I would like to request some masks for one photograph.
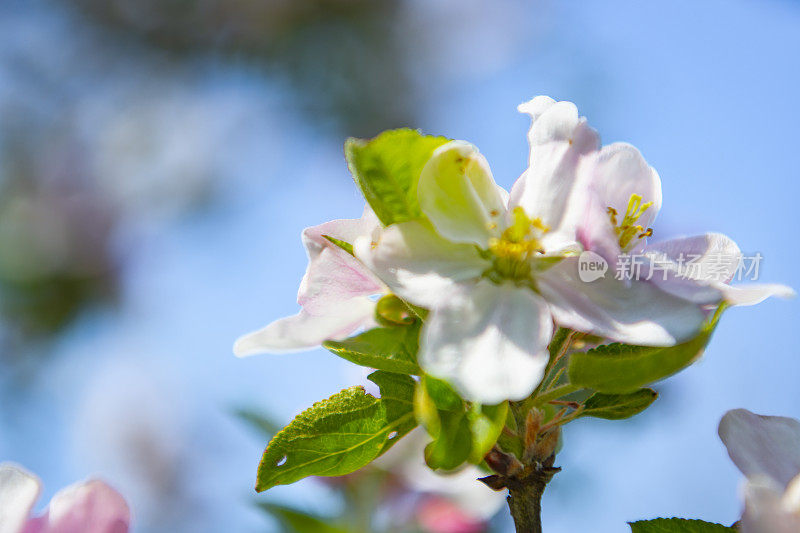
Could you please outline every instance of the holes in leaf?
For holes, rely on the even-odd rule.
[[[288,458],[285,454],[282,458],[277,461],[276,466],[279,467],[285,464]]]
[[[397,437],[398,433],[397,431],[393,431],[388,434],[388,440],[391,440]]]

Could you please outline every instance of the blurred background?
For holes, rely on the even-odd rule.
[[[342,160],[342,143],[347,136],[367,137],[401,125],[474,142],[486,155],[500,184],[508,187],[526,166],[528,121],[514,107],[538,93],[574,101],[607,142],[627,141],[636,145],[661,175],[665,197],[655,239],[712,230],[732,235],[744,251],[762,253],[761,280],[785,282],[799,289],[797,125],[800,121],[800,3],[787,0],[630,1],[466,0],[5,0],[0,3],[0,460],[12,460],[41,475],[45,488],[42,506],[56,490],[88,475],[103,476],[129,497],[139,532],[281,531],[256,502],[290,503],[325,515],[342,507],[336,489],[311,479],[258,496],[251,490],[266,438],[236,415],[244,408],[283,423],[310,404],[364,378],[356,368],[324,351],[236,360],[230,350],[235,337],[297,310],[293,299],[307,260],[298,237],[302,228],[334,218],[359,216],[363,204]],[[796,339],[800,310],[796,302],[773,301],[727,313],[701,363],[659,386],[662,398],[645,414],[624,423],[585,419],[568,426],[559,462],[565,467],[545,494],[544,517],[547,532],[625,532],[625,521],[663,516],[693,517],[729,524],[739,518],[739,477],[716,436],[717,421],[730,407],[800,417],[800,351]],[[502,515],[492,522],[493,531],[510,531]]]

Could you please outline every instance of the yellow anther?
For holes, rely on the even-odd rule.
[[[618,212],[612,207],[607,207],[607,212],[617,235],[619,239],[619,244],[623,251],[629,250],[635,242],[634,238],[637,240],[651,236],[653,232],[651,228],[646,229],[640,225],[635,224],[638,220],[653,204],[653,202],[642,203],[642,197],[637,194],[632,194],[629,199],[626,211],[622,221],[618,223]]]
[[[531,221],[531,225],[543,233],[545,233],[549,232],[551,228],[547,225],[542,222],[540,218],[537,217]]]
[[[538,218],[532,219],[525,212],[523,208],[518,206],[511,213],[511,223],[500,235],[489,240],[487,252],[492,259],[493,266],[485,273],[490,279],[499,280],[514,280],[521,282],[530,278],[532,265],[529,260],[533,254],[544,254],[544,249],[539,239],[551,229]],[[494,222],[489,222],[490,230],[497,226]]]
[[[618,213],[617,212],[613,207],[608,207],[607,209],[607,213],[609,214],[612,225],[616,227],[618,223],[617,220]]]

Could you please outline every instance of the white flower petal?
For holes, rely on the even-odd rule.
[[[22,531],[32,511],[34,505],[39,496],[41,489],[41,485],[38,478],[18,466],[8,463],[1,463],[0,468],[0,533],[18,533]]]
[[[796,292],[790,287],[780,284],[748,284],[750,285],[732,286],[727,285],[720,287],[726,301],[732,305],[743,306],[755,305],[762,302],[768,298],[773,296],[781,298],[791,298],[796,296]]]
[[[532,291],[507,284],[497,286],[485,280],[473,285],[463,285],[438,307],[432,310],[421,335],[420,364],[431,374],[449,381],[469,400],[494,405],[506,399],[517,400],[527,397],[540,382],[549,357],[547,347],[552,335],[553,325],[550,313],[545,302]]]
[[[771,416],[760,416],[744,409],[735,409],[727,412],[720,422],[718,431],[721,439],[725,445],[732,460],[745,476],[752,478],[758,476],[765,476],[777,483],[783,490],[791,480],[800,473],[800,422],[791,418]]]
[[[516,109],[520,112],[530,115],[533,121],[535,121],[550,107],[557,102],[553,99],[545,95],[539,95],[527,102],[519,105]]]
[[[565,234],[567,239],[573,234],[577,216],[583,209],[579,204],[584,198],[573,198],[578,166],[585,155],[597,150],[599,143],[597,135],[579,115],[576,106],[569,102],[554,102],[546,98],[536,98],[527,104],[520,105],[520,110],[530,114],[533,120],[528,136],[530,147],[529,167],[517,181],[511,191],[510,207],[521,206],[531,218],[541,218],[543,223],[551,227],[551,236]]]
[[[260,330],[241,336],[234,344],[234,353],[240,357],[263,353],[283,353],[311,349],[326,340],[338,340],[348,336],[357,330],[374,325],[374,313],[375,301],[366,297],[358,297],[348,300],[341,301],[336,305],[332,305],[327,308],[327,313],[322,315],[314,315],[303,309],[296,315],[276,320]]]
[[[744,488],[745,509],[739,528],[740,533],[797,533],[800,529],[800,515],[785,508],[782,501],[782,490],[769,478],[757,477],[747,482]]]
[[[716,233],[709,233],[704,235],[678,238],[647,245],[642,252],[649,262],[641,264],[639,279],[648,279],[662,290],[679,297],[700,304],[713,304],[723,299],[726,284],[735,274],[741,255],[738,246],[726,236]]]
[[[47,514],[42,518],[43,524],[42,533],[127,533],[131,519],[130,510],[124,498],[116,491],[104,482],[96,480],[89,481],[72,485],[58,492],[51,501]]]
[[[660,178],[655,170],[650,167],[637,149],[627,143],[615,143],[604,147],[581,165],[579,181],[587,187],[589,198],[584,220],[579,230],[580,235],[585,247],[602,255],[611,263],[616,263],[614,256],[619,253],[619,238],[615,233],[607,209],[612,208],[616,211],[618,223],[622,223],[632,195],[640,195],[642,204],[653,203],[635,222],[645,230],[653,225],[656,216],[661,207],[662,199]],[[628,250],[634,253],[638,252],[644,247],[644,240],[635,239],[631,244],[636,244]]]
[[[674,296],[662,291],[652,283],[644,282],[627,283],[614,279],[614,272],[608,271],[603,277],[591,282],[582,282],[578,275],[578,257],[569,257],[537,276],[538,288],[550,305],[557,324],[581,331],[595,334],[617,341],[637,345],[668,346],[690,339],[698,333],[706,317],[701,305]]]
[[[695,300],[710,291],[718,291],[728,304],[735,305],[753,305],[759,303],[772,296],[787,298],[795,295],[794,290],[784,285],[776,284],[754,284],[734,286],[727,285],[733,278],[739,266],[742,254],[735,242],[726,236],[718,233],[710,233],[703,235],[685,238],[678,238],[648,245],[644,252],[658,263],[658,269],[651,278],[663,290],[684,298]]]
[[[356,241],[355,252],[357,257],[399,296],[417,305],[428,307],[434,306],[441,298],[446,298],[458,282],[479,277],[489,265],[480,255],[474,245],[454,243],[443,238],[428,224],[416,220],[390,225],[381,232],[378,242],[374,244],[368,239],[362,238]]]
[[[652,206],[647,209],[636,222],[646,228],[652,225],[662,205],[661,181],[659,175],[646,161],[637,148],[629,144],[619,142],[605,146],[595,154],[591,163],[583,166],[581,170],[592,173],[589,183],[594,192],[606,201],[606,207],[613,207],[619,213],[620,219],[626,212],[630,198],[635,194],[641,196],[643,203],[652,202]]]
[[[422,170],[418,186],[418,195],[420,206],[439,233],[444,237],[454,242],[473,243],[485,248],[490,237],[498,232],[492,230],[492,224],[496,224],[505,211],[505,202],[493,178],[487,162],[474,146],[462,141],[452,141],[438,148]]]

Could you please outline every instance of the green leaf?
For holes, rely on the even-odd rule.
[[[508,402],[504,402],[498,405],[487,405],[473,404],[467,414],[472,440],[472,444],[469,461],[475,464],[480,463],[498,440],[505,425],[509,407]]]
[[[738,530],[723,525],[696,520],[691,520],[675,518],[668,519],[662,518],[652,520],[633,522],[629,524],[633,533],[733,533]]]
[[[447,382],[425,375],[420,380],[415,391],[414,404],[417,418],[434,440],[426,447],[425,454],[426,462],[432,469],[453,470],[467,461],[478,464],[497,441],[505,425],[509,411],[508,402],[504,402],[498,405],[467,404]]]
[[[439,429],[436,435],[432,435],[433,441],[425,447],[425,460],[430,468],[436,470],[455,470],[470,458],[472,447],[472,437],[466,412],[444,411],[439,411]]]
[[[344,146],[349,168],[357,185],[381,222],[385,225],[421,218],[422,214],[417,198],[417,187],[421,170],[436,148],[449,141],[446,137],[424,136],[418,131],[405,128],[383,132],[372,140],[348,139]]]
[[[324,347],[333,353],[355,364],[384,371],[405,374],[420,375],[421,371],[416,360],[418,348],[420,325],[417,321],[412,325],[403,327],[399,326],[376,328],[342,341],[327,341],[323,343]]]
[[[701,356],[717,324],[724,306],[720,306],[712,320],[705,324],[698,335],[690,341],[668,347],[653,347],[628,345],[617,343],[599,346],[584,353],[579,352],[571,354],[568,371],[570,382],[575,385],[607,393],[628,393],[673,375],[691,364]]]
[[[506,419],[505,426],[509,428],[511,432],[501,431],[497,441],[499,448],[506,453],[513,455],[522,460],[524,453],[524,444],[523,439],[518,436],[520,429],[517,425],[513,410],[509,407]]]
[[[653,389],[645,388],[629,394],[614,394],[596,393],[586,400],[581,416],[588,416],[611,420],[617,420],[629,418],[643,411],[653,403],[659,394]]]
[[[289,533],[349,533],[348,529],[338,527],[330,525],[331,519],[324,517],[319,517],[303,511],[292,508],[270,503],[262,502],[258,505],[273,516],[283,526],[283,530]]]
[[[446,381],[438,379],[426,374],[421,380],[430,397],[437,409],[447,411],[457,411],[461,412],[465,411],[465,402],[451,386]]]
[[[324,238],[333,244],[337,246],[352,256],[354,256],[354,249],[352,244],[342,240],[333,237],[328,235],[322,235],[323,239]]]
[[[258,471],[256,489],[260,492],[280,484],[290,484],[309,476],[338,476],[348,474],[370,463],[416,426],[412,402],[415,381],[408,376],[379,371],[370,375],[369,379],[380,387],[381,398],[367,394],[362,387],[351,387],[315,404],[299,415],[272,439],[264,452]]]

